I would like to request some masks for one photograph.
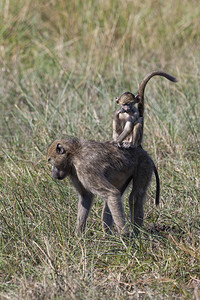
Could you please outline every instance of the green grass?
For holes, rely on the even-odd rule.
[[[199,267],[200,253],[199,238],[200,234],[199,176],[200,172],[199,154],[200,146],[199,132],[200,56],[200,13],[198,1],[118,1],[56,1],[2,0],[0,6],[0,180],[0,298],[5,299],[191,299],[199,299],[200,275]],[[151,155],[158,167],[161,181],[161,193],[160,206],[157,210],[154,205],[155,193],[155,179],[153,179],[145,208],[145,224],[138,237],[126,240],[116,235],[104,237],[101,226],[102,199],[97,199],[87,224],[87,232],[85,238],[76,238],[74,231],[77,207],[77,195],[68,179],[62,182],[52,180],[50,167],[46,161],[47,148],[54,138],[69,135],[102,141],[110,140],[112,135],[112,118],[115,107],[114,99],[127,89],[137,93],[138,84],[147,73],[156,69],[162,69],[177,77],[179,82],[174,84],[164,79],[155,78],[150,81],[146,90],[144,147]],[[127,202],[125,198],[125,209],[128,214]]]

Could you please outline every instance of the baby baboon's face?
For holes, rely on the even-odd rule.
[[[134,103],[133,102],[131,103],[123,104],[121,107],[121,113],[131,113],[129,112],[133,111],[134,107]]]

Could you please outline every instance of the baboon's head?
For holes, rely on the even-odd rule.
[[[119,98],[116,98],[116,103],[120,105],[121,105],[121,113],[125,112],[128,113],[132,110],[135,104],[139,102],[139,95],[135,96],[133,93],[129,92],[127,92],[123,93]]]
[[[56,140],[50,145],[48,149],[47,158],[48,162],[50,162],[52,166],[52,177],[56,179],[62,180],[63,179],[67,176],[71,174],[72,170],[72,158],[73,152],[75,148],[76,140],[74,139],[68,139],[64,140]]]

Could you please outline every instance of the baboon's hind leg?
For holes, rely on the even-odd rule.
[[[134,224],[141,227],[143,225],[144,213],[144,203],[146,194],[146,190],[139,188],[138,190],[138,187],[134,193]]]
[[[151,163],[146,161],[142,164],[141,164],[139,169],[138,170],[137,176],[135,180],[133,182],[133,188],[130,197],[129,204],[131,201],[131,197],[133,198],[134,202],[134,224],[139,227],[143,225],[144,213],[144,204],[147,191],[149,184],[151,180],[153,170],[152,169]]]
[[[129,205],[130,217],[130,221],[132,224],[134,220],[133,219],[133,207],[134,197],[134,193],[133,188],[129,196]]]

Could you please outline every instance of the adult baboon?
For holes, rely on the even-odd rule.
[[[52,177],[61,180],[70,175],[71,180],[79,195],[78,211],[76,229],[78,231],[84,232],[87,218],[89,214],[93,201],[94,195],[102,196],[105,201],[102,217],[103,221],[103,229],[107,232],[112,231],[113,221],[116,225],[117,229],[120,234],[128,233],[128,229],[125,220],[124,211],[122,201],[122,195],[130,183],[132,184],[132,189],[129,197],[130,215],[131,222],[133,222],[133,201],[134,203],[134,224],[141,227],[143,223],[143,209],[146,192],[152,176],[153,171],[155,172],[157,185],[156,194],[156,204],[159,204],[159,178],[153,162],[149,155],[141,147],[125,149],[117,147],[108,141],[103,143],[92,141],[82,141],[76,138],[68,138],[64,139],[56,140],[49,146],[47,156],[49,161],[52,165]]]

